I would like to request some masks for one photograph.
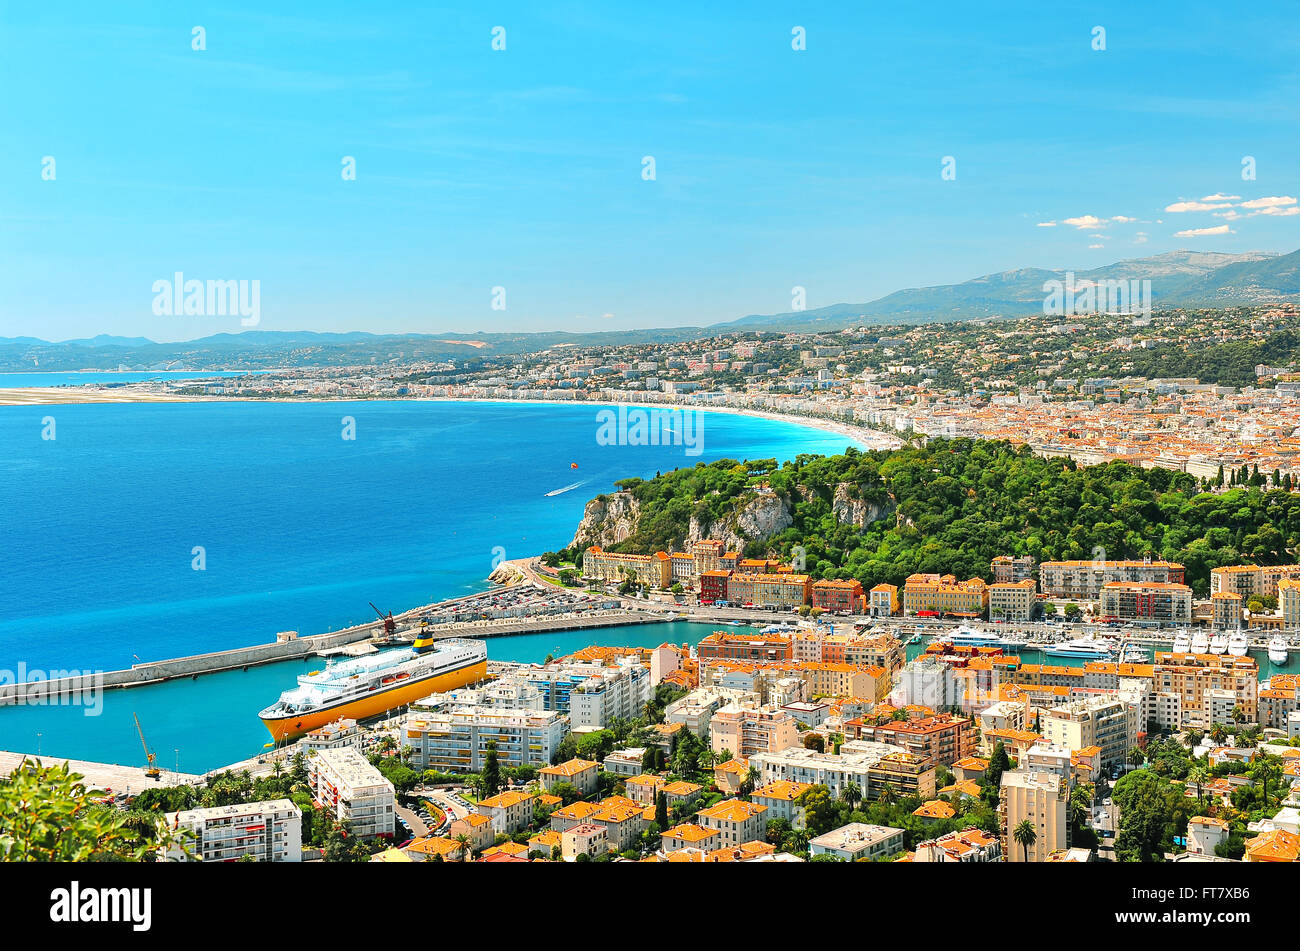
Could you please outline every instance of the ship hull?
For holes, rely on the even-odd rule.
[[[262,721],[276,743],[295,738],[341,718],[362,719],[380,715],[423,698],[433,693],[453,690],[487,678],[487,661],[485,659],[470,665],[411,682],[406,682],[303,714],[294,714],[275,718],[261,717]]]

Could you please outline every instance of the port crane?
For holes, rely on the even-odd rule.
[[[133,719],[147,759],[147,766],[144,771],[147,776],[152,779],[158,779],[161,774],[161,769],[155,765],[156,755],[149,747],[146,740],[137,714],[133,713]]]
[[[383,612],[371,602],[369,602],[370,606],[375,612],[382,622],[385,635],[392,637],[396,632],[396,623],[390,611],[385,617]]]

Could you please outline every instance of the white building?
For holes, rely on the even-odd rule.
[[[358,837],[389,836],[394,833],[395,817],[395,791],[393,785],[354,748],[345,747],[320,751],[309,759],[309,781],[315,800],[341,823],[348,822],[353,834]]]
[[[446,772],[479,772],[485,764],[489,743],[495,743],[500,764],[509,767],[548,766],[569,728],[568,718],[555,710],[541,711],[503,707],[465,705],[444,712],[426,713],[414,710],[407,718],[405,744],[411,747],[413,768]]]
[[[847,862],[873,859],[891,856],[903,850],[904,842],[904,830],[862,823],[850,823],[808,841],[811,856],[825,854],[837,856]]]
[[[189,830],[196,838],[188,844],[194,858],[187,858],[179,848],[174,847],[165,852],[165,861],[231,862],[250,856],[257,861],[272,862],[300,862],[302,850],[301,837],[301,812],[288,798],[244,804],[188,810],[167,814],[166,821],[170,828]]]

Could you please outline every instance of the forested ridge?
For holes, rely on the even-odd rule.
[[[793,547],[804,547],[807,569],[816,578],[856,578],[868,587],[881,582],[900,584],[914,571],[991,579],[990,559],[998,555],[1031,555],[1040,560],[1090,559],[1099,548],[1111,559],[1151,557],[1185,564],[1187,581],[1200,594],[1208,593],[1209,571],[1219,565],[1292,563],[1300,529],[1300,493],[1249,486],[1210,493],[1193,475],[1162,469],[1145,469],[1121,462],[1082,468],[1069,459],[1044,458],[1009,443],[964,439],[931,439],[925,446],[829,456],[803,455],[778,467],[775,460],[723,460],[620,483],[640,504],[640,516],[632,534],[615,548],[633,553],[684,547],[693,515],[704,528],[748,502],[765,486],[788,506],[794,523],[769,538],[749,541],[744,555],[789,558]],[[886,515],[862,528],[837,520],[832,507],[837,485],[852,498],[885,506]]]

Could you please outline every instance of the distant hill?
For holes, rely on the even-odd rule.
[[[856,304],[837,304],[811,310],[770,315],[753,315],[716,325],[714,329],[836,329],[857,324],[950,321],[1000,316],[1013,317],[1043,313],[1044,282],[1065,279],[1065,269],[1022,268],[979,277],[957,284],[900,290],[873,301]],[[1214,252],[1173,251],[1148,257],[1127,260],[1097,268],[1075,271],[1075,281],[1150,279],[1154,306],[1220,306],[1266,303],[1300,296],[1300,251],[1282,255],[1271,252],[1220,253]]]
[[[145,369],[170,363],[200,369],[261,369],[292,366],[335,366],[456,360],[459,366],[476,356],[506,356],[560,347],[671,343],[706,338],[720,333],[757,330],[830,331],[863,324],[906,324],[1042,314],[1046,280],[1064,280],[1066,270],[1024,268],[983,276],[958,284],[900,290],[873,301],[858,304],[840,303],[811,310],[771,315],[752,315],[710,326],[595,332],[394,334],[255,331],[219,334],[181,343],[156,343],[141,337],[102,336],[54,343],[29,337],[0,338],[0,370]],[[1300,253],[1249,252],[1236,254],[1212,252],[1174,251],[1074,272],[1076,281],[1150,279],[1154,307],[1243,305],[1300,299]]]

